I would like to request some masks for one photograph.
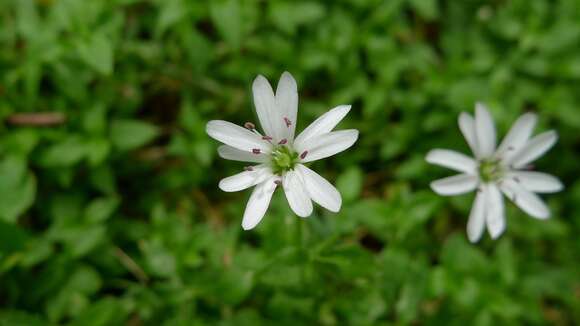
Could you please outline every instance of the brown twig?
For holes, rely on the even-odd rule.
[[[7,117],[7,121],[11,124],[19,126],[38,126],[42,127],[47,126],[51,126],[63,124],[66,120],[66,116],[62,113],[56,112],[34,112],[30,113],[19,113],[13,114]]]
[[[119,247],[115,247],[115,254],[120,261],[122,265],[126,267],[139,281],[141,283],[147,283],[149,279],[144,271],[134,260]]]

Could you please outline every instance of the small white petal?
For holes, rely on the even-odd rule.
[[[287,118],[290,123],[288,126],[284,120],[283,122],[283,132],[281,137],[292,141],[294,137],[297,119],[298,101],[297,85],[295,80],[289,72],[283,72],[277,86],[275,98],[278,110],[281,112],[280,116],[282,119]]]
[[[455,151],[442,149],[434,149],[429,152],[426,157],[426,161],[429,163],[449,168],[458,171],[470,174],[475,174],[477,167],[477,162],[473,159],[461,153]]]
[[[486,223],[488,231],[492,239],[497,239],[504,231],[506,226],[505,217],[505,212],[503,196],[498,188],[495,184],[487,184],[486,187],[487,198]]]
[[[496,153],[496,157],[503,157],[505,160],[514,155],[529,139],[537,122],[537,115],[532,113],[527,113],[518,118],[500,145]]]
[[[271,86],[265,77],[260,74],[254,81],[252,86],[254,102],[259,121],[266,135],[274,138],[277,143],[281,138],[283,120],[277,107],[274,93]]]
[[[521,148],[509,163],[516,168],[520,168],[536,160],[551,148],[556,142],[558,137],[556,132],[552,130],[540,134],[534,137]]]
[[[483,190],[477,193],[471,210],[467,226],[467,233],[469,241],[473,243],[477,242],[481,237],[483,233],[485,222],[486,200],[486,192]]]
[[[334,155],[347,149],[353,145],[358,138],[358,130],[351,129],[349,130],[341,130],[327,133],[311,139],[299,145],[295,143],[295,147],[300,155],[306,152],[305,157],[300,160],[304,163],[314,161]]]
[[[269,152],[271,145],[263,140],[257,135],[246,129],[229,122],[221,120],[212,120],[207,123],[206,127],[206,131],[209,136],[225,144],[243,151],[252,152],[253,149],[258,149],[264,152]]]
[[[549,174],[539,172],[529,171],[514,171],[509,173],[507,177],[513,179],[518,182],[526,189],[532,192],[541,193],[551,193],[558,192],[563,190],[564,186],[561,181],[557,178]]]
[[[476,103],[475,124],[476,136],[477,142],[477,146],[479,153],[482,157],[487,157],[491,156],[494,152],[496,148],[496,132],[494,123],[491,115],[485,105],[481,103]]]
[[[310,140],[319,136],[327,133],[334,129],[339,122],[347,115],[351,108],[351,105],[342,105],[332,109],[324,114],[312,123],[297,136],[294,142],[297,146],[299,146]]]
[[[431,182],[431,188],[438,194],[446,196],[463,194],[474,190],[477,186],[479,182],[478,177],[474,175],[462,174],[448,177]]]
[[[249,199],[243,216],[242,227],[245,230],[253,229],[261,220],[263,218],[271,200],[272,195],[277,186],[275,181],[279,177],[276,176],[269,178],[256,186],[253,191]]]
[[[333,212],[337,212],[340,210],[342,202],[341,195],[335,187],[325,179],[314,171],[299,163],[296,167],[296,171],[301,174],[306,190],[313,201],[325,208]]]
[[[459,117],[458,121],[459,127],[462,133],[473,153],[476,158],[480,157],[479,151],[477,145],[477,141],[475,131],[475,122],[472,116],[468,113],[462,112]]]
[[[518,183],[510,179],[506,179],[501,183],[500,187],[503,193],[522,210],[531,216],[540,219],[545,219],[549,218],[550,214],[549,208],[546,205],[541,198],[540,198],[534,193],[526,189]]]
[[[255,154],[251,152],[247,151],[243,151],[227,145],[222,145],[218,147],[218,155],[223,158],[229,160],[245,162],[262,163],[268,161],[268,155],[262,153],[260,154]]]
[[[258,165],[253,167],[252,166],[252,171],[245,171],[223,179],[219,183],[219,188],[224,191],[229,192],[234,192],[243,190],[262,182],[266,179],[272,176],[272,171],[268,166],[264,165]]]
[[[313,210],[312,202],[306,190],[299,174],[295,171],[288,171],[283,178],[283,185],[285,194],[290,207],[295,213],[297,215],[301,217],[307,217],[311,215]]]

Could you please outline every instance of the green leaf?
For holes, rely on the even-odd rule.
[[[77,50],[80,57],[85,63],[99,73],[106,76],[111,75],[113,68],[113,47],[109,38],[101,32],[97,32],[88,39],[77,42]]]
[[[159,132],[158,128],[155,126],[145,122],[137,120],[114,120],[111,125],[111,134],[110,136],[113,143],[119,150],[125,151],[134,149],[144,145],[151,141],[158,136]]]
[[[87,326],[95,326],[122,325],[125,318],[125,313],[122,311],[121,302],[115,298],[105,297],[105,298],[93,303],[82,312],[70,325]]]
[[[80,137],[72,136],[45,149],[41,156],[40,160],[43,166],[48,167],[67,167],[79,163],[85,156],[87,152],[86,144],[82,141]]]
[[[87,221],[91,223],[101,223],[112,216],[112,215],[119,205],[121,201],[117,198],[113,197],[114,198],[103,198],[97,199],[91,202],[87,207],[84,214]]]
[[[8,157],[0,162],[0,220],[10,223],[15,223],[18,217],[28,209],[33,204],[36,194],[36,179],[34,175],[27,170],[26,162],[19,158],[15,157]]]
[[[337,187],[342,196],[343,200],[347,202],[357,199],[362,189],[363,177],[361,170],[355,167],[350,167],[347,171],[340,175],[336,182]]]
[[[216,0],[210,2],[210,10],[212,19],[219,32],[225,40],[234,50],[238,50],[241,46],[243,34],[244,30],[243,31],[241,8],[239,0]]]

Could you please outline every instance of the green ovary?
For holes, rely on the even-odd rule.
[[[502,177],[504,173],[503,168],[498,160],[484,160],[480,162],[479,169],[480,178],[485,182],[489,182],[498,181]]]
[[[274,173],[280,175],[284,172],[294,169],[295,166],[298,161],[298,154],[288,147],[283,145],[275,147],[271,154],[271,159],[272,169]]]

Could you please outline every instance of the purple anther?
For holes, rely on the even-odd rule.
[[[287,144],[288,140],[287,142],[287,139],[283,138],[285,139],[280,140],[278,144],[281,145]]]
[[[271,141],[272,139],[272,137],[268,136],[262,136],[262,140]]]
[[[244,170],[250,172],[250,171],[254,171],[254,168],[251,166],[248,166],[244,167]]]
[[[303,159],[307,156],[308,152],[309,151],[305,151],[301,153],[300,158]]]
[[[290,127],[292,124],[292,122],[286,117],[284,117],[284,121],[287,127]]]
[[[255,154],[261,154],[261,150],[256,148],[254,148],[253,150],[252,148],[252,153]]]
[[[245,128],[251,130],[255,130],[255,126],[254,124],[250,122],[246,122],[244,125]]]

